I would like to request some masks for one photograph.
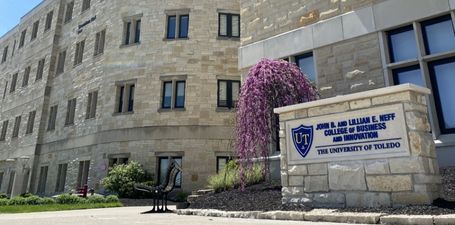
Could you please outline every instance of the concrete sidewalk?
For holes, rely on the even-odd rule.
[[[121,207],[119,208],[93,209],[87,210],[62,211],[56,212],[27,213],[21,214],[0,214],[0,224],[5,225],[129,225],[140,224],[163,225],[217,225],[221,224],[240,225],[280,225],[284,224],[315,225],[344,225],[339,223],[319,223],[296,221],[287,221],[265,220],[251,219],[231,218],[209,217],[178,215],[173,213],[161,214],[140,214],[140,212],[148,211],[151,207]]]

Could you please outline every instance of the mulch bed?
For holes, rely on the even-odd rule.
[[[310,211],[312,208],[300,205],[281,205],[281,185],[270,183],[263,183],[247,187],[243,192],[237,189],[227,191],[219,193],[202,196],[196,199],[194,203],[190,205],[190,208],[197,209],[215,209],[227,211],[272,211],[276,210],[291,211]],[[399,208],[356,208],[338,209],[339,212],[373,212],[391,214],[397,214],[420,215],[429,214],[434,215],[451,214],[455,214],[455,167],[442,168],[440,172],[442,177],[443,185],[443,190],[442,197],[445,199],[439,199],[429,206],[410,206]]]

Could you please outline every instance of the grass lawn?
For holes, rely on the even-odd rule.
[[[0,214],[5,213],[24,213],[35,212],[56,211],[71,210],[84,209],[105,208],[116,207],[120,207],[123,205],[120,203],[88,203],[84,204],[60,204],[38,205],[18,205],[4,206],[0,206]]]

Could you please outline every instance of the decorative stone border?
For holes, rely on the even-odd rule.
[[[348,223],[361,224],[375,224],[398,225],[455,225],[455,214],[443,215],[389,215],[382,213],[369,213],[337,212],[331,209],[316,209],[307,212],[293,211],[270,211],[266,212],[256,211],[225,211],[210,209],[182,209],[174,211],[179,215],[189,215],[215,217],[239,218],[252,219],[285,220],[300,221],[323,222]]]

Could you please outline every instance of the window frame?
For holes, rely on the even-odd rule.
[[[428,38],[427,33],[424,28],[426,26],[432,25],[445,21],[449,20],[451,23],[455,33],[455,29],[452,18],[450,14],[449,14],[438,17],[420,22],[422,37],[423,41],[424,53],[425,57],[427,55],[431,55],[440,54],[444,52],[435,53],[431,54],[430,52]],[[454,50],[454,49],[450,50],[445,52],[455,51]]]
[[[219,164],[219,160],[221,159],[225,159],[226,161],[225,167],[227,165],[230,160],[232,160],[232,157],[228,156],[216,156],[216,173],[218,174],[220,171]]]
[[[13,128],[12,139],[20,137],[19,136],[20,129],[21,119],[22,121],[22,116],[20,115],[15,117],[14,127]]]
[[[182,165],[179,166],[183,168],[183,156],[159,156],[158,159],[158,173],[157,180],[158,184],[160,185],[162,181],[161,180],[161,164],[162,164],[161,160],[164,159],[169,159],[169,157],[175,160],[178,159],[180,159]],[[181,181],[180,179],[180,184],[177,184],[177,182],[175,182],[175,188],[180,188],[182,187],[183,179],[183,174],[180,170]],[[176,179],[177,177],[179,174],[177,174]]]
[[[186,81],[184,80],[177,80],[176,82],[175,80],[175,84],[174,103],[174,108],[178,109],[182,109],[185,108],[186,88]],[[178,86],[178,85],[182,83],[183,83],[183,105],[177,105],[178,91],[179,91]],[[171,98],[172,100],[172,97]]]
[[[394,69],[391,70],[393,82],[394,85],[399,85],[398,74],[404,72],[406,72],[418,69],[421,71],[420,65],[418,64],[413,64],[413,65],[401,67]]]
[[[42,77],[44,73],[45,62],[45,58],[43,58],[38,61],[37,72],[35,78],[35,82],[36,82],[42,79]]]
[[[34,22],[32,26],[32,30],[31,39],[30,41],[32,41],[36,39],[38,34],[40,20],[38,20]]]
[[[169,78],[165,77],[161,78],[162,83],[161,85],[162,89],[161,94],[161,106],[159,110],[160,111],[166,111],[177,110],[184,111],[186,107],[187,95],[186,96],[187,86],[187,79],[186,75],[179,75]],[[177,103],[177,95],[178,83],[184,83],[184,96],[183,94],[184,99],[183,106],[178,106]],[[170,107],[164,107],[164,103],[165,97],[166,87],[165,89],[166,84],[171,84],[171,98]]]
[[[74,125],[76,110],[77,102],[77,98],[73,98],[69,100],[68,99],[67,106],[67,110],[65,120],[65,126],[70,126]]]
[[[74,7],[74,1],[72,1],[66,4],[66,5],[64,21],[64,24],[69,23],[71,20],[72,22],[73,17]]]
[[[189,18],[189,14],[183,14],[178,16],[178,39],[188,39],[189,31],[189,22],[190,22]],[[186,34],[184,35],[182,35],[182,18],[185,18],[183,17],[187,17],[187,21]]]
[[[95,57],[104,54],[105,44],[106,29],[103,29],[103,30],[96,33],[95,36],[95,42],[94,47],[95,45],[94,54]]]
[[[137,88],[137,79],[132,79],[134,80],[118,81],[115,83],[116,93],[114,115],[133,114],[134,112],[134,101],[135,97],[134,96],[136,94]],[[131,87],[133,87],[133,97],[131,99]],[[130,111],[130,107],[131,105],[131,109]],[[129,104],[132,103],[132,105]]]
[[[24,29],[21,33],[19,44],[19,48],[18,46],[19,50],[20,48],[24,47],[25,43],[26,36],[27,30],[28,29]]]
[[[29,112],[29,116],[28,116],[26,132],[25,134],[27,135],[32,134],[34,129],[34,125],[36,114],[36,110]]]
[[[85,45],[85,39],[76,43],[75,56],[74,61],[74,65],[72,66],[77,67],[79,64],[80,66],[83,62],[83,58]]]
[[[91,5],[91,0],[82,0],[81,9],[81,14],[82,14],[88,10],[90,9]]]
[[[29,66],[25,68],[22,82],[22,86],[23,88],[27,86],[28,86],[30,77],[31,70],[31,66]]]
[[[86,120],[96,118],[96,113],[98,97],[98,90],[94,91],[92,91],[88,93],[87,103],[86,114]]]
[[[55,187],[55,191],[56,193],[60,193],[64,192],[66,183],[67,173],[68,167],[68,163],[62,163],[58,164],[56,185]]]
[[[61,51],[60,51],[58,55],[56,71],[55,72],[55,76],[57,76],[65,72],[65,67],[67,51],[66,49]]]
[[[239,80],[232,80],[222,79],[218,79],[217,82],[217,106],[218,108],[222,108],[233,109],[237,107],[235,106],[237,105],[233,104],[233,95],[232,84],[235,83],[239,83],[239,94],[240,96],[241,81]],[[226,82],[226,106],[220,105],[220,83],[222,82]]]
[[[4,120],[2,123],[2,129],[0,135],[0,141],[5,141],[6,139],[8,128],[9,120]]]
[[[309,51],[311,52],[307,52],[297,55],[293,56],[293,59],[295,63],[301,72],[301,73],[306,74],[301,68],[300,65],[299,60],[307,58],[312,57],[313,61],[314,79],[315,80],[311,80],[309,76],[307,77],[310,82],[314,84],[317,84],[318,82],[318,77],[316,64],[315,56],[313,51]]]
[[[47,131],[51,131],[55,130],[56,126],[56,120],[58,113],[58,104],[57,104],[50,106],[49,113],[48,122]]]
[[[45,32],[51,29],[52,28],[52,24],[54,11],[52,9],[51,11],[47,13],[46,18],[45,27],[44,32]]]
[[[3,63],[7,61],[7,57],[8,51],[9,46],[8,45],[4,47],[2,56],[1,63]]]
[[[14,93],[16,91],[17,85],[18,73],[14,73],[12,76],[12,80],[10,86],[10,93]]]
[[[413,31],[413,35],[416,32],[413,25],[411,24],[409,24],[392,30],[386,31],[387,45],[387,46],[389,54],[389,62],[392,63],[396,63],[401,61],[396,61],[395,57],[394,56],[394,52],[392,44],[392,40],[391,36],[395,34],[403,33],[404,32]],[[418,51],[418,41],[416,38],[415,42],[416,41],[417,46],[415,46],[417,51]]]
[[[241,31],[240,30],[240,25],[241,21],[240,14],[223,12],[219,12],[218,15],[218,35],[219,37],[228,38],[232,38],[239,39]],[[238,16],[239,20],[238,31],[239,35],[237,36],[232,35],[232,16]],[[226,35],[222,35],[221,32],[221,17],[222,15],[226,15]]]
[[[135,15],[126,17],[123,18],[123,32],[121,47],[138,45],[141,44],[141,38],[142,32],[141,32],[143,27],[142,20],[143,14],[139,14]]]
[[[165,14],[166,18],[165,23],[166,23],[165,28],[165,34],[163,40],[164,41],[184,40],[188,40],[189,39],[190,29],[190,9],[174,9],[172,10],[165,10]],[[182,28],[181,26],[181,22],[183,17],[187,17],[187,29],[186,35],[181,35]],[[173,30],[174,35],[173,37],[169,36],[170,32],[173,29],[170,29],[170,20],[171,18],[175,18],[175,26]]]

